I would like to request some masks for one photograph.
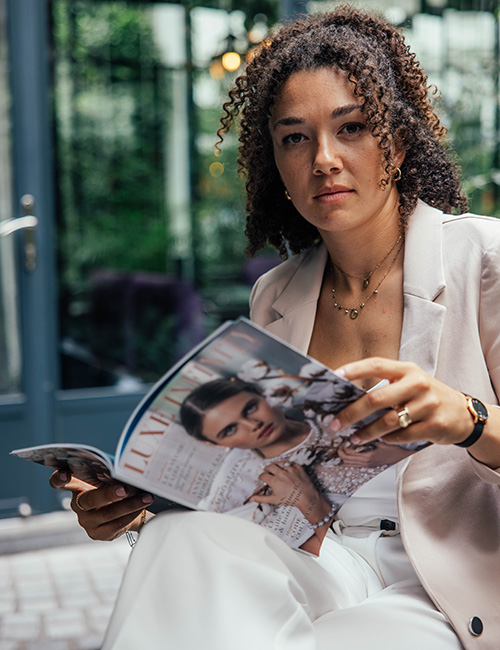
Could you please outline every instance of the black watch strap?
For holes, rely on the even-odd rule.
[[[460,447],[465,448],[472,446],[480,437],[483,431],[485,422],[483,421],[478,421],[475,425],[472,433],[463,441],[459,443],[455,443],[455,445]]]

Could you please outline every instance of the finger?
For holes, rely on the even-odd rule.
[[[372,451],[368,451],[363,453],[354,451],[350,448],[346,449],[339,450],[339,457],[347,464],[358,467],[367,466],[370,462],[371,457],[374,453]]]
[[[276,495],[270,494],[266,495],[262,494],[258,494],[252,496],[248,501],[253,502],[260,504],[276,505],[276,501],[280,498]]]
[[[352,381],[362,379],[387,379],[391,382],[401,378],[407,372],[412,368],[419,368],[411,362],[402,362],[380,357],[370,357],[364,359],[346,364],[338,368],[335,372]]]
[[[132,512],[112,520],[104,522],[105,523],[84,526],[85,529],[90,538],[94,540],[109,541],[113,540],[123,535],[126,531],[130,529],[133,523],[142,513],[142,508],[141,510]]]
[[[272,475],[279,473],[281,471],[285,468],[281,465],[277,463],[273,463],[271,464],[266,466],[264,471],[267,472]]]
[[[351,457],[355,457],[360,454],[359,448],[354,445],[348,444],[344,444],[339,447],[337,451],[338,455],[342,458]]]
[[[52,488],[62,490],[74,492],[79,492],[97,488],[95,484],[91,484],[75,477],[68,470],[59,470],[54,472],[49,479],[49,483]]]
[[[266,468],[258,478],[265,483],[269,483],[272,479],[283,475],[285,471],[281,468],[276,467],[272,467],[272,469]]]
[[[67,471],[63,470],[57,470],[51,475],[49,479],[49,483],[53,489],[66,489],[65,487],[70,480],[71,476]]]
[[[85,511],[88,511],[101,508],[108,505],[124,499],[136,493],[132,488],[119,484],[114,484],[107,486],[103,486],[99,488],[85,490],[78,495],[75,495],[75,504],[78,497],[77,507]]]
[[[412,376],[405,376],[395,384],[390,384],[384,387],[367,393],[358,400],[343,409],[330,424],[329,428],[335,433],[342,431],[371,416],[379,411],[385,411],[377,421],[379,425],[384,422],[384,427],[380,428],[380,433],[386,433],[400,427],[399,420],[394,406],[400,404],[407,405],[418,396],[422,389],[419,383]],[[375,436],[369,439],[374,439],[379,436]],[[351,440],[355,439],[351,435]],[[373,431],[378,430],[374,427]]]
[[[115,503],[129,499],[125,512],[129,512],[133,510],[146,505],[150,505],[153,501],[152,495],[142,492],[138,493],[136,489],[119,484],[103,486],[99,488],[87,489],[77,495],[76,493],[72,501],[72,507],[74,511],[82,510],[87,512],[93,510],[101,509]]]
[[[286,461],[281,465],[277,463],[267,466],[264,471],[273,476],[278,476],[292,473],[302,467],[296,463],[288,461]]]
[[[351,438],[355,444],[363,444],[381,439],[388,445],[397,445],[421,442],[429,440],[429,426],[427,422],[423,421],[418,421],[414,422],[405,428],[397,428],[393,429],[391,424],[390,430],[385,433],[380,432],[386,427],[379,425],[378,421],[376,421],[365,428],[358,431]],[[391,416],[397,418],[397,413],[393,413],[385,414],[382,419]]]
[[[383,414],[373,422],[363,428],[356,431],[350,438],[351,442],[356,445],[361,445],[376,441],[382,438],[386,443],[391,444],[388,439],[388,435],[397,431],[397,439],[406,440],[414,433],[409,431],[410,427],[407,427],[404,432],[400,427],[398,415],[396,411],[392,409]]]
[[[135,518],[141,514],[144,509],[148,504],[144,504],[140,495],[135,495],[132,497],[100,508],[89,510],[82,510],[76,505],[72,507],[77,515],[80,524],[92,538],[96,538],[96,531],[100,530],[98,539],[108,539],[107,535],[119,530],[133,522]]]
[[[82,491],[90,488],[90,485],[73,476],[68,470],[59,470],[54,472],[49,479],[50,486],[55,489],[71,491]]]

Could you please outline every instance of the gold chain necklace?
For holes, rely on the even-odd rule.
[[[332,297],[335,307],[340,311],[344,311],[347,316],[348,313],[351,320],[355,320],[358,316],[361,310],[374,295],[378,294],[378,290],[390,271],[404,245],[403,233],[402,232],[396,243],[402,241],[394,256],[385,272],[373,291],[362,301],[358,307],[352,308],[344,307],[338,300],[336,296],[336,289],[332,287]],[[332,276],[334,282],[334,263],[330,260],[331,264]],[[394,246],[390,249],[394,251]]]
[[[399,237],[383,258],[366,276],[362,276],[352,275],[346,272],[337,264],[331,263],[346,277],[356,279],[363,280],[363,284],[362,286],[363,290],[367,288],[369,284],[371,277],[376,270],[383,264],[401,240],[404,233],[400,233]]]

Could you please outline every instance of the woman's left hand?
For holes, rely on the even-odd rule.
[[[405,444],[426,441],[444,445],[462,442],[471,434],[474,426],[472,418],[467,409],[466,398],[462,393],[449,387],[440,381],[432,377],[413,363],[374,357],[344,365],[336,371],[352,381],[364,379],[387,379],[389,384],[371,391],[341,411],[329,426],[334,432],[340,431],[380,409],[389,409],[376,420],[350,437],[353,444],[362,444],[382,438],[385,443],[394,444]]]
[[[258,503],[294,507],[298,508],[310,523],[325,522],[316,528],[315,533],[318,539],[322,539],[326,533],[331,519],[331,505],[324,495],[319,493],[305,469],[300,464],[292,462],[282,462],[269,464],[258,478],[270,488],[270,493],[253,495],[249,500]],[[317,554],[319,547],[313,546],[303,546],[304,549]]]
[[[258,478],[270,488],[270,492],[252,496],[250,500],[258,503],[287,506],[295,506],[300,508],[298,509],[306,508],[313,502],[319,499],[318,493],[309,476],[302,466],[296,463],[283,462],[279,463],[271,463]]]

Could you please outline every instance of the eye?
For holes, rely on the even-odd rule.
[[[253,399],[248,402],[247,403],[243,409],[243,416],[246,417],[256,411],[258,407],[258,401],[257,399]]]
[[[217,438],[219,439],[223,439],[227,437],[229,437],[235,434],[236,432],[236,424],[229,424],[217,434]]]
[[[340,132],[349,135],[357,135],[367,127],[362,123],[351,122],[346,124],[341,128]]]
[[[292,133],[287,135],[282,138],[282,143],[286,145],[293,145],[298,144],[304,140],[305,136],[300,133]]]

